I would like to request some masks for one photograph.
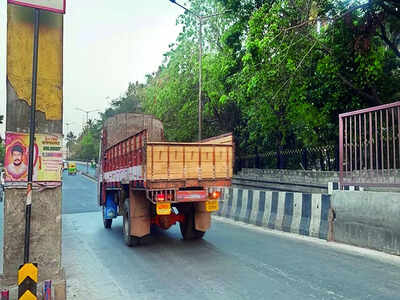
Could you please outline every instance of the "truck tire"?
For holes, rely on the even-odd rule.
[[[112,224],[112,219],[105,219],[104,214],[105,206],[102,206],[102,208],[103,222],[104,228],[109,229],[111,228]]]
[[[123,220],[123,232],[125,244],[130,247],[135,246],[137,246],[140,242],[140,238],[131,235],[130,232],[130,212],[129,199],[126,199],[124,203],[124,207]]]
[[[184,240],[189,240],[200,239],[204,237],[205,232],[201,231],[195,229],[195,223],[194,219],[195,215],[193,209],[185,211],[185,220],[184,222],[180,222],[180,229],[182,236]]]

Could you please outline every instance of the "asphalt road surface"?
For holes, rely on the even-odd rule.
[[[130,248],[124,245],[122,234],[122,222],[120,218],[114,222],[111,230],[103,229],[101,214],[96,206],[96,183],[78,174],[77,176],[64,176],[63,192],[63,263],[67,277],[67,289],[68,299],[164,299],[301,299],[400,299],[400,258],[369,251],[360,251],[356,248],[351,248],[306,238],[297,238],[292,235],[279,234],[269,231],[228,221],[214,220],[213,226],[203,240],[188,242],[182,240],[177,225],[168,231],[156,231],[140,247]]]
[[[63,192],[62,213],[65,214],[77,213],[90,212],[101,211],[97,203],[97,183],[79,174],[75,175],[68,175],[68,171],[64,170],[63,175]]]

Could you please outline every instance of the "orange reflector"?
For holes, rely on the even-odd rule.
[[[171,213],[171,203],[167,202],[163,202],[161,203],[157,203],[156,205],[156,209],[157,215],[170,215]]]
[[[215,190],[212,194],[212,198],[214,199],[218,199],[220,196],[220,192],[216,191]]]

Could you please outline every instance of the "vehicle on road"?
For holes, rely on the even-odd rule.
[[[69,162],[68,165],[68,175],[76,175],[77,172],[76,163]]]
[[[164,142],[163,124],[152,116],[132,113],[123,113],[110,118],[105,122],[102,132],[99,163],[98,196],[99,203],[102,207],[104,228],[111,228],[113,219],[119,216],[123,216],[123,231],[125,242],[128,246],[138,245],[142,237],[150,234],[150,226],[155,225],[163,229],[167,229],[179,222],[181,232],[184,239],[200,239],[211,226],[211,212],[219,210],[219,200],[224,187],[231,185],[231,181],[233,169],[233,138],[231,133],[194,143],[180,143]]]

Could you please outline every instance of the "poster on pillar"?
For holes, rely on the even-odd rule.
[[[57,182],[61,181],[62,165],[62,137],[57,135],[51,135],[37,134],[35,136],[34,151],[33,182]],[[4,163],[5,168],[6,182],[26,182],[28,173],[29,149],[29,134],[8,132],[6,134],[6,147]]]
[[[7,75],[6,79],[7,93],[7,101],[6,132],[29,133],[30,123],[32,85],[32,68],[34,15],[31,8],[9,4],[7,12]],[[36,133],[47,134],[62,134],[63,125],[62,121],[63,109],[63,15],[43,11],[40,15],[37,86],[36,103]]]

